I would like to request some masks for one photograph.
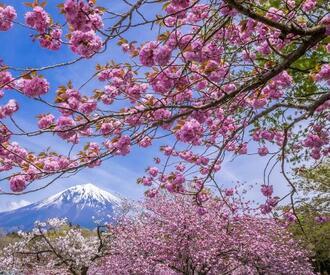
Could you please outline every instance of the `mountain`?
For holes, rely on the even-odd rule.
[[[57,217],[63,218],[66,217],[72,224],[76,224],[86,228],[92,229],[96,227],[95,221],[102,219],[102,222],[112,222],[116,209],[120,208],[121,203],[121,199],[108,192],[101,189],[92,184],[88,183],[83,185],[77,185],[38,202],[10,211],[0,213],[0,228],[4,229],[7,232],[22,230],[26,231],[32,229],[33,225],[36,220],[44,221],[50,218]]]

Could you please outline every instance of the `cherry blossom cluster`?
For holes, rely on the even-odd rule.
[[[62,34],[62,30],[57,26],[55,26],[46,34],[41,34],[39,38],[40,44],[43,47],[52,50],[59,50],[62,44],[61,39]]]
[[[43,95],[47,93],[49,89],[49,84],[46,79],[42,78],[38,76],[36,76],[29,79],[18,79],[20,80],[16,82],[16,84],[24,94],[30,97],[35,97]]]
[[[52,50],[56,50],[60,49],[62,43],[61,39],[62,31],[59,25],[52,24],[52,20],[48,13],[44,9],[41,5],[35,4],[32,11],[27,12],[25,15],[25,21],[28,26],[34,29],[39,33],[36,37],[39,41],[42,48],[43,47]]]
[[[65,14],[66,19],[73,29],[85,32],[92,30],[102,29],[104,25],[101,17],[102,13],[98,8],[93,7],[92,0],[87,3],[81,0],[75,1],[77,0],[66,0],[64,3],[63,10]]]
[[[324,64],[321,68],[319,72],[315,75],[315,79],[318,81],[327,81],[327,84],[330,85],[330,64]]]
[[[13,80],[11,73],[5,70],[1,70],[0,75],[0,82],[2,89],[7,89],[5,88],[9,89],[11,87],[7,85]]]
[[[165,46],[159,45],[156,41],[152,41],[145,44],[141,49],[139,53],[139,57],[142,64],[146,66],[150,67],[157,64],[158,65],[162,66],[166,65],[169,61],[171,56],[171,48],[166,45]]]
[[[330,153],[330,145],[329,147],[330,139],[329,132],[328,130],[323,128],[322,125],[315,124],[312,128],[311,126],[311,131],[307,134],[305,139],[303,142],[303,146],[308,148],[311,150],[310,153],[311,157],[316,160],[320,159],[322,155],[329,155]]]
[[[8,116],[12,116],[14,112],[16,112],[19,108],[18,104],[14,99],[10,99],[5,105],[1,106],[0,107],[0,118],[2,119]]]
[[[8,5],[9,6],[0,6],[0,31],[7,31],[13,26],[13,22],[16,18],[17,16],[16,11],[13,7]]]
[[[69,41],[72,51],[84,57],[89,57],[99,51],[103,45],[100,37],[96,35],[96,31],[103,28],[102,14],[101,10],[94,6],[92,2],[87,3],[81,0],[77,1],[73,0],[67,0],[61,6],[61,10],[70,26]],[[39,33],[35,37],[40,43],[42,47],[52,50],[59,50],[63,42],[62,39],[62,28],[60,24],[53,23],[51,17],[44,9],[44,5],[37,3],[29,4],[27,5],[32,6],[33,10],[26,13],[25,18],[26,25],[36,30]],[[8,6],[5,14],[8,14],[8,25],[14,18],[10,12],[10,6]]]
[[[66,0],[63,6],[63,11],[65,15],[67,21],[70,25],[74,31],[69,35],[71,36],[70,41],[71,48],[73,52],[84,57],[90,57],[100,50],[102,47],[102,42],[100,37],[96,35],[96,31],[103,28],[102,13],[98,8],[94,7],[92,0],[87,3],[81,0],[76,1],[74,0]]]
[[[49,173],[56,172],[60,170],[64,170],[69,168],[73,168],[79,165],[79,163],[71,160],[64,156],[59,156],[52,153],[38,155],[30,153],[15,142],[9,143],[8,141],[11,134],[3,125],[0,129],[2,136],[1,140],[2,146],[0,149],[0,156],[2,161],[0,167],[0,171],[7,171],[17,167],[21,167],[22,171],[10,177],[9,181],[11,190],[14,192],[20,192],[24,190],[30,182],[41,178]]]
[[[273,209],[273,208],[277,206],[279,198],[277,197],[272,197],[273,191],[273,186],[269,185],[262,185],[261,188],[261,193],[266,197],[267,197],[266,203],[261,205],[260,208],[261,213],[264,214],[270,213]]]
[[[42,7],[38,6],[37,6],[33,8],[33,11],[28,12],[25,14],[25,18],[26,24],[32,28],[36,29],[37,31],[41,33],[45,33],[49,27],[50,26],[50,22],[51,20],[48,14]]]
[[[91,56],[100,50],[102,46],[102,42],[100,38],[96,36],[94,31],[83,32],[78,30],[71,33],[71,38],[70,40],[71,48],[73,52],[85,57],[89,57]]]

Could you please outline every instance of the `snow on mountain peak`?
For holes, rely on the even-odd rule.
[[[103,190],[92,184],[88,183],[89,184],[77,185],[69,188],[52,196],[35,203],[10,211],[0,213],[0,224],[3,229],[9,232],[19,230],[32,230],[35,220],[44,221],[50,218],[66,218],[73,224],[77,224],[83,227],[93,229],[98,224],[112,223],[116,218],[116,214],[120,213],[123,203],[121,199],[107,191]]]
[[[85,205],[92,206],[95,204],[104,204],[111,203],[118,206],[121,204],[121,199],[107,191],[101,189],[90,183],[86,183],[88,184],[77,185],[69,188],[48,198],[37,203],[36,208],[46,207],[49,205],[60,205],[67,202],[71,202],[75,204],[82,204],[84,208]]]

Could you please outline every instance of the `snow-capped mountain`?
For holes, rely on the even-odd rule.
[[[49,218],[58,217],[62,218],[66,217],[72,224],[76,224],[91,229],[96,227],[96,222],[110,222],[113,220],[116,209],[120,208],[121,203],[121,199],[108,192],[101,189],[92,184],[88,183],[83,185],[77,185],[38,202],[10,211],[0,213],[0,227],[6,231],[15,231],[19,229],[24,230],[28,230],[32,229],[34,222],[37,220],[43,221]]]

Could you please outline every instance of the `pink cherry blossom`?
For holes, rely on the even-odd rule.
[[[33,8],[33,11],[25,13],[25,20],[27,25],[35,29],[39,32],[41,33],[45,33],[50,25],[51,20],[49,16],[45,10],[40,6],[37,6]]]
[[[50,126],[54,124],[55,120],[55,117],[51,114],[48,114],[40,116],[38,123],[39,128],[42,129],[46,129],[50,127]]]
[[[43,78],[36,76],[38,77],[34,77],[31,79],[24,79],[22,83],[23,87],[22,88],[23,93],[28,96],[31,97],[35,97],[43,95],[47,93],[49,89],[49,83]]]
[[[273,194],[273,186],[271,185],[262,185],[261,187],[261,191],[264,196],[269,197]]]
[[[258,154],[261,156],[266,156],[269,152],[267,147],[263,146],[264,147],[258,148]]]
[[[94,54],[100,51],[102,47],[102,42],[100,38],[96,35],[94,31],[90,30],[92,31],[85,32],[79,31],[74,31],[71,36],[70,42],[72,51],[84,57],[90,58],[88,57],[90,57]]]
[[[8,141],[10,139],[11,135],[11,131],[4,125],[0,125],[0,142],[1,144]]]
[[[146,43],[141,49],[139,55],[140,61],[143,65],[147,66],[151,66],[155,65],[154,56],[154,51],[157,46],[157,43],[153,41]]]
[[[148,169],[148,172],[152,177],[156,177],[158,175],[159,171],[157,167],[151,167]]]
[[[7,31],[13,26],[13,22],[16,18],[17,16],[16,11],[13,7],[8,5],[9,6],[0,6],[0,31]]]
[[[47,48],[51,50],[59,50],[62,44],[61,39],[62,34],[62,30],[59,28],[53,28],[49,33],[49,34],[42,34],[39,40],[41,46],[45,48]]]
[[[78,31],[87,32],[93,30],[102,29],[104,25],[101,16],[102,14],[100,10],[88,4],[81,0],[66,0],[63,7],[63,10],[67,20],[72,27],[75,31],[80,30]]]
[[[22,175],[15,175],[17,176],[12,176],[9,181],[11,190],[14,192],[19,192],[23,191],[26,187],[26,181],[24,176]]]
[[[317,3],[317,1],[315,0],[307,0],[306,2],[305,0],[302,6],[302,9],[306,12],[308,12],[314,9]]]
[[[201,125],[197,120],[193,119],[192,119],[188,121],[176,132],[176,137],[181,141],[194,144],[198,144],[199,143],[199,139],[202,133],[203,129]]]

